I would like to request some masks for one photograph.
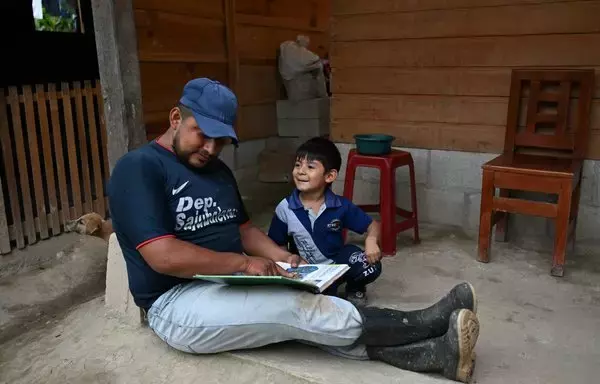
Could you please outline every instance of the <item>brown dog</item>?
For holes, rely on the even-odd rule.
[[[113,232],[112,224],[110,220],[104,220],[98,213],[92,212],[84,215],[75,220],[70,221],[65,224],[65,232],[76,232],[80,234],[92,235],[108,241],[110,236]]]

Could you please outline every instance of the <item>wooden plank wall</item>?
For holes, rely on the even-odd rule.
[[[276,51],[283,41],[296,38],[297,34],[305,34],[311,38],[310,49],[323,56],[328,49],[330,0],[236,0],[236,33],[240,64],[239,71],[239,84],[238,91],[241,108],[240,134],[242,139],[253,139],[277,135],[275,102],[280,96],[277,80]]]
[[[486,152],[500,152],[503,145],[510,80],[510,69],[520,67],[595,68],[598,72],[592,116],[592,136],[587,157],[600,159],[600,35],[600,1],[546,0],[447,0],[396,1],[385,0],[333,0],[331,33],[332,77],[332,138],[342,142],[352,142],[354,133],[387,132],[397,137],[396,144],[409,147]]]
[[[137,29],[144,115],[149,140],[160,134],[167,128],[168,112],[177,100],[185,82],[195,77],[209,77],[229,85],[237,94],[240,106],[237,128],[241,141],[276,135],[275,102],[280,96],[277,82],[276,51],[280,43],[301,33],[311,36],[311,48],[323,56],[328,47],[330,0],[307,0],[300,2],[292,0],[181,0],[166,2],[160,0],[134,0],[135,20]]]
[[[190,0],[167,1],[161,0],[134,0],[133,3],[138,41],[138,53],[140,64],[143,110],[148,138],[152,139],[168,128],[168,113],[178,100],[183,86],[189,80],[195,77],[206,76],[227,84],[227,54],[223,0],[206,0],[202,1]]]

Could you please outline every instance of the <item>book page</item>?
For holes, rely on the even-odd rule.
[[[293,272],[297,274],[296,278],[304,282],[310,283],[319,287],[320,288],[334,280],[342,274],[348,267],[347,265],[306,264],[301,265],[296,268],[291,268],[291,264],[278,262],[278,264],[288,272]]]

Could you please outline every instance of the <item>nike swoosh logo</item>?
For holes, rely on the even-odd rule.
[[[189,180],[177,188],[173,188],[172,191],[172,195],[175,195],[182,191],[186,186],[189,182]]]

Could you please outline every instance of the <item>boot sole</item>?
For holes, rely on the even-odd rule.
[[[459,360],[458,362],[455,376],[457,380],[466,383],[470,381],[474,370],[476,354],[473,350],[477,341],[479,334],[479,323],[475,313],[469,310],[461,310],[457,320],[458,339],[459,349]]]
[[[472,312],[476,314],[477,312],[477,305],[478,307],[477,297],[474,286],[471,283],[467,282],[468,285],[472,293],[473,297],[473,307]]]

